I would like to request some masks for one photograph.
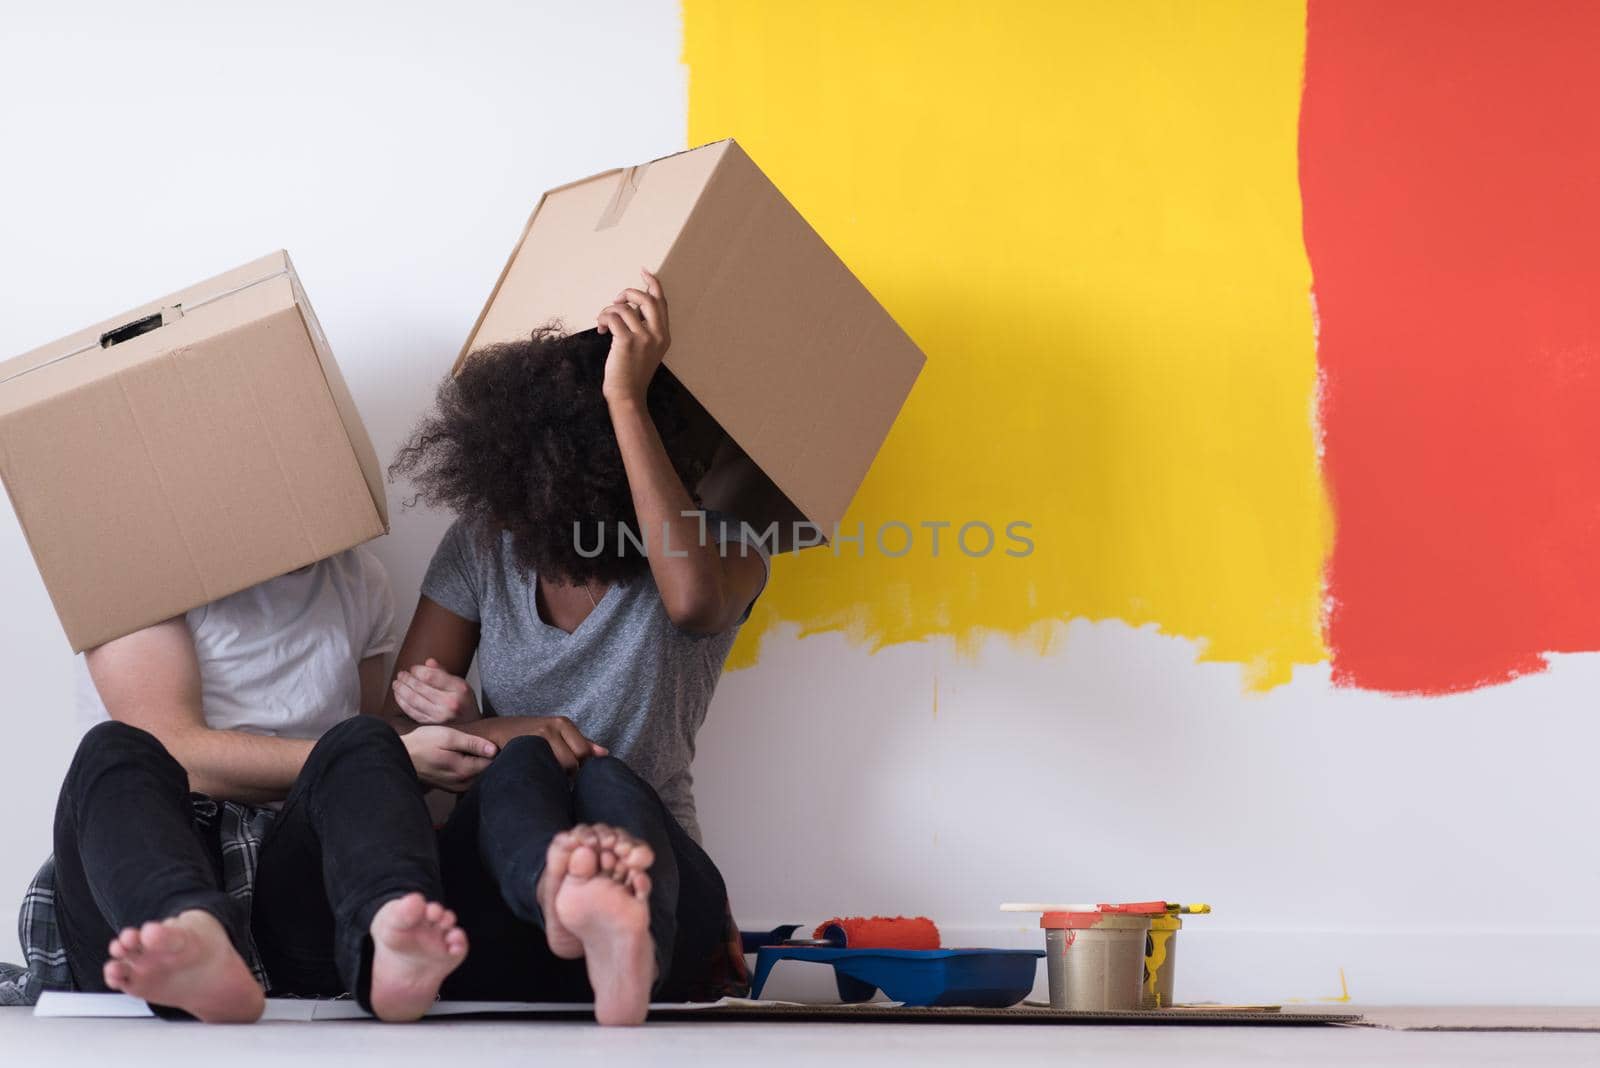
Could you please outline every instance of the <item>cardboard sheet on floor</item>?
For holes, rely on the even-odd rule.
[[[1413,1031],[1578,1032],[1600,1032],[1600,1006],[1500,1006],[1474,1005],[1470,1006],[1361,1006],[1359,1017],[1351,1022],[1361,1026],[1383,1029]]]

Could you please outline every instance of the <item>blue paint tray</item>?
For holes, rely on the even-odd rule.
[[[1009,1007],[1023,1000],[1034,987],[1038,959],[1044,956],[1043,950],[964,949],[912,950],[805,946],[761,946],[757,951],[757,964],[750,997],[758,999],[774,964],[784,959],[832,964],[841,1000],[848,1003],[868,1001],[879,989],[889,999],[913,1006]]]

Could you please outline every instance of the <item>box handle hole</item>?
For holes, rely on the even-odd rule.
[[[160,328],[164,323],[163,313],[157,312],[103,333],[100,337],[100,347],[109,348]]]

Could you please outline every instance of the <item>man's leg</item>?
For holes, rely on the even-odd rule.
[[[385,1019],[415,1019],[430,1006],[444,977],[459,964],[466,951],[466,939],[445,907],[434,832],[409,755],[393,729],[376,717],[356,716],[330,729],[315,745],[261,850],[252,921],[257,943],[274,992],[322,996],[348,990],[363,1007]]]
[[[206,849],[192,823],[186,773],[152,734],[113,720],[96,725],[83,738],[61,789],[54,829],[57,910],[75,984],[86,991],[122,990],[163,1007],[175,1008],[207,1020],[254,1020],[262,1010],[262,993],[239,953],[246,936],[241,908],[220,889],[217,861]]]

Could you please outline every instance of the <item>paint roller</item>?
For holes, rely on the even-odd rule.
[[[819,924],[813,932],[813,943],[855,949],[937,950],[941,947],[940,933],[935,923],[927,917],[836,917]]]
[[[834,920],[825,918],[810,935],[814,938],[821,938],[831,945],[843,946],[847,950],[939,950],[939,926],[925,916],[835,916]]]
[[[925,917],[873,917],[835,917],[816,925],[810,937],[794,937],[802,925],[786,924],[764,932],[741,931],[744,953],[753,953],[766,946],[827,948],[935,950],[941,948],[941,935],[933,921]]]

